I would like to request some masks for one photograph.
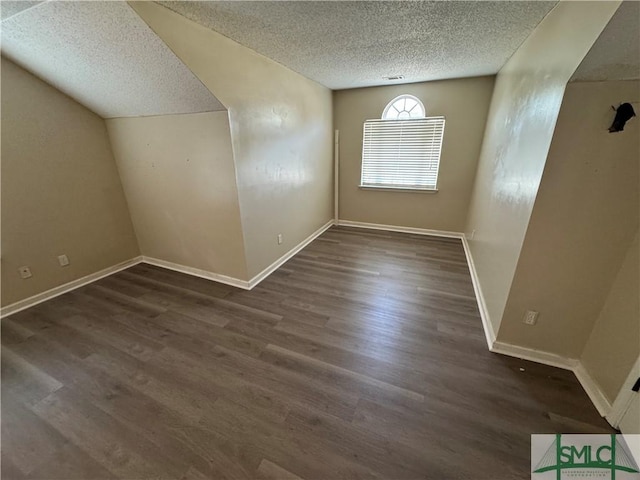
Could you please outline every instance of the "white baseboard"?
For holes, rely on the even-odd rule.
[[[419,228],[370,223],[345,220],[338,220],[337,225],[342,226],[388,231],[413,234],[435,236],[461,239],[464,235],[459,232],[455,232],[435,230]]]
[[[139,256],[134,258],[54,288],[4,307],[0,308],[0,318],[10,315],[66,293],[140,263],[145,263],[229,285],[247,290],[250,290],[334,224],[332,219],[324,225],[249,281],[239,279],[155,258],[146,256]]]
[[[597,383],[589,374],[581,362],[577,362],[577,364],[573,370],[573,371],[583,388],[602,417],[607,417],[611,411],[612,406],[602,391]]]
[[[266,268],[249,280],[243,280],[232,277],[211,272],[204,270],[175,263],[151,257],[143,256],[143,262],[182,273],[214,281],[247,290],[251,290],[283,264],[291,258],[334,224],[332,219],[309,236]]]
[[[248,281],[248,289],[252,289],[295,255],[319,236],[335,224],[334,220],[332,219],[309,236],[295,247],[274,262]]]
[[[572,371],[585,391],[599,413],[603,417],[607,417],[610,413],[612,408],[610,403],[597,384],[578,359],[569,358],[548,352],[522,347],[498,341],[496,341],[490,349],[493,353],[497,353],[514,357]]]
[[[612,411],[612,406],[602,392],[598,385],[588,373],[580,361],[576,359],[564,357],[559,355],[544,351],[523,347],[502,342],[496,340],[496,334],[492,326],[471,252],[466,238],[463,234],[462,240],[481,317],[484,331],[488,346],[491,352],[510,356],[572,371],[575,375],[601,416],[606,417]]]
[[[553,353],[510,344],[499,341],[495,341],[490,349],[491,352],[510,356],[539,363],[572,371],[577,367],[578,360],[561,356]]]
[[[142,262],[149,264],[186,274],[229,285],[247,290],[250,290],[249,282],[245,280],[241,280],[236,278],[208,271],[193,267],[186,266],[172,262],[147,256],[142,256]]]
[[[614,408],[579,360],[564,357],[551,353],[496,341],[496,336],[491,324],[473,260],[465,237],[462,233],[394,226],[339,220],[337,225],[399,232],[461,239],[467,260],[489,350],[493,352],[564,369],[573,371],[599,413],[615,426],[619,418],[612,418],[623,408]],[[249,291],[328,229],[336,223],[333,219],[324,225],[249,281],[239,279],[146,256],[139,256],[30,297],[0,308],[0,319],[71,291],[142,262],[244,289]]]
[[[468,265],[476,299],[481,318],[484,331],[489,350],[492,350],[493,346],[496,341],[496,334],[493,328],[479,280],[468,242],[465,235],[462,236],[462,241]]]
[[[143,257],[139,256],[80,278],[38,294],[19,301],[1,308],[0,309],[0,318],[16,313],[71,291],[137,264],[141,262]]]
[[[569,358],[548,352],[514,345],[496,341],[490,349],[492,353],[497,353],[514,357],[572,371],[576,377],[601,416],[606,417],[613,426],[613,424],[608,417],[612,410],[612,406],[602,391],[597,383],[589,374],[581,362],[577,359]]]

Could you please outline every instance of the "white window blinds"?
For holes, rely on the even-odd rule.
[[[445,117],[427,117],[425,118],[398,120],[367,120],[364,124],[361,187],[397,188],[431,190],[436,188],[445,121]]]

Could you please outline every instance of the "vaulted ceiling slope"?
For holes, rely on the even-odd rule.
[[[595,81],[640,79],[640,2],[625,0],[611,19],[574,74],[571,81]]]
[[[174,114],[224,110],[225,108],[138,16],[127,3],[118,1],[89,1],[3,2],[1,31],[2,53],[6,56],[104,118]]]
[[[38,1],[24,0],[0,0],[0,20],[4,20],[32,7],[43,2],[42,0]]]
[[[332,89],[341,89],[389,84],[383,77],[403,75],[401,83],[495,74],[557,2],[551,1],[298,1],[291,2],[267,1],[163,1],[159,3],[206,27],[216,31]]]

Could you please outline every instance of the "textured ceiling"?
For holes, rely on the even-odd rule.
[[[619,8],[592,47],[572,77],[571,81],[595,81],[640,79],[640,1],[625,1]]]
[[[4,20],[15,15],[32,7],[42,2],[43,1],[38,1],[20,0],[16,1],[8,0],[0,0],[0,19]]]
[[[224,110],[224,107],[152,31],[125,2],[104,1],[72,2],[49,1],[20,12],[13,4],[7,11],[16,14],[3,20],[1,28],[3,54],[105,118],[172,114]]]
[[[186,1],[159,3],[268,57],[332,89],[341,89],[394,83],[383,79],[387,76],[404,75],[404,79],[395,83],[415,82],[439,79],[495,74],[548,12],[558,2],[528,1],[343,1],[315,1],[311,2],[265,1],[196,2]]]

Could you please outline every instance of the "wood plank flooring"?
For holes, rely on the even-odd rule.
[[[142,264],[2,320],[2,479],[174,479],[191,480],[233,478],[284,479],[529,479],[530,433],[609,432],[572,373],[488,352],[462,247],[458,240],[337,227],[333,227],[250,292]]]

